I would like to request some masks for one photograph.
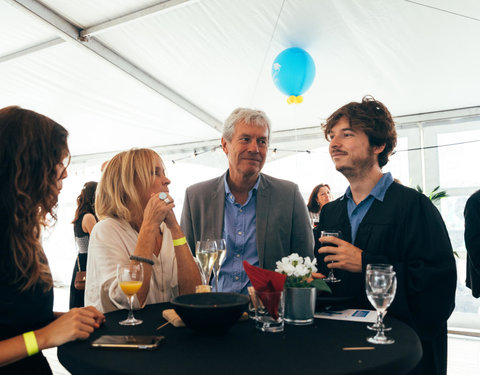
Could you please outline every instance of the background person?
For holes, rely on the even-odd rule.
[[[0,110],[0,311],[0,374],[51,374],[50,367],[40,350],[60,345],[73,340],[87,338],[104,320],[104,316],[91,306],[80,309],[73,309],[64,314],[53,312],[53,281],[48,262],[41,244],[41,234],[42,228],[56,219],[55,210],[62,185],[62,181],[67,175],[64,159],[69,158],[67,142],[67,131],[60,125],[48,118],[35,112],[15,107],[7,107]]]
[[[332,195],[330,191],[330,188],[328,184],[320,184],[315,186],[310,195],[307,206],[309,212],[309,216],[313,227],[317,225],[319,220],[319,215],[321,210],[324,205],[332,200]]]
[[[471,289],[473,297],[478,298],[480,297],[480,190],[470,196],[467,202],[464,210],[465,226],[464,239],[467,252],[466,275],[466,286]]]
[[[75,263],[70,289],[70,308],[84,306],[84,290],[75,289],[74,283],[76,274],[78,270],[85,271],[86,269],[88,249],[90,234],[98,220],[95,214],[95,193],[97,184],[94,180],[89,182],[85,183],[80,194],[77,198],[77,207],[74,219],[72,222],[74,226],[74,234],[77,251],[77,256]]]
[[[85,302],[94,305],[102,312],[106,312],[129,307],[128,299],[119,286],[116,276],[117,265],[128,263],[132,257],[143,263],[144,273],[144,281],[135,298],[134,307],[140,307],[149,304],[169,301],[179,294],[194,293],[196,285],[201,284],[200,273],[187,244],[186,240],[173,212],[173,198],[168,195],[170,180],[166,177],[163,162],[157,153],[149,149],[133,149],[118,154],[109,161],[103,173],[97,189],[96,212],[100,220],[93,229],[90,240],[85,295]],[[168,198],[164,200],[159,198],[159,192],[164,192]]]
[[[227,243],[227,254],[219,274],[219,290],[225,292],[237,292],[246,294],[250,282],[243,268],[244,259],[253,265],[272,270],[276,267],[275,263],[283,257],[295,252],[302,256],[313,257],[313,237],[305,203],[296,184],[260,173],[265,163],[270,137],[270,122],[264,112],[246,108],[236,108],[225,121],[221,142],[223,150],[227,156],[229,167],[226,173],[219,177],[190,186],[186,191],[181,222],[191,249],[195,249],[196,241],[208,239],[225,238]]]

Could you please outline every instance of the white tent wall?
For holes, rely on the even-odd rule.
[[[223,173],[227,165],[223,153],[211,150],[219,144],[221,123],[235,107],[245,106],[263,109],[272,120],[274,133],[265,173],[298,182],[305,199],[315,184],[327,181],[338,197],[347,183],[331,166],[319,126],[332,111],[344,104],[370,94],[387,105],[395,117],[400,138],[397,150],[387,168],[407,186],[421,185],[426,192],[439,185],[451,195],[440,206],[456,249],[464,258],[462,212],[466,197],[480,186],[480,175],[477,171],[478,143],[447,145],[480,139],[480,2],[476,0],[264,0],[148,0],[90,0],[74,1],[52,0],[2,0],[0,4],[0,107],[16,104],[34,110],[53,118],[68,129],[72,163],[59,204],[59,221],[51,234],[45,233],[46,246],[55,278],[62,283],[70,280],[75,253],[70,222],[75,208],[75,199],[83,183],[100,177],[100,164],[118,151],[134,147],[153,147],[164,157],[179,215],[186,185]],[[294,46],[303,48],[311,54],[316,64],[317,74],[313,85],[301,105],[287,105],[285,96],[276,89],[271,78],[271,65],[276,55],[286,48]],[[480,305],[464,291],[464,263],[459,259],[458,309],[467,310],[479,320]]]

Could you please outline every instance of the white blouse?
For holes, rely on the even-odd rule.
[[[120,219],[107,218],[100,221],[95,225],[90,236],[89,249],[86,272],[85,306],[92,305],[104,313],[129,307],[128,299],[119,286],[116,276],[117,264],[128,264],[130,255],[133,255],[139,234],[127,221]],[[144,304],[167,302],[178,295],[177,266],[172,236],[170,231],[163,222],[159,227],[163,233],[162,246],[158,256],[153,255],[153,263],[150,283],[150,288]],[[142,308],[136,296],[133,303],[134,308]]]

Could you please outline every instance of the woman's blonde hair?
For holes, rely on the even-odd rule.
[[[105,169],[98,185],[96,194],[95,205],[97,216],[101,219],[109,217],[123,219],[132,224],[139,223],[143,218],[143,211],[146,202],[144,200],[147,192],[154,182],[155,174],[155,162],[159,155],[154,151],[150,149],[131,149],[131,150],[119,153],[110,160]]]

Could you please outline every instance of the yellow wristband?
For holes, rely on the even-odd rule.
[[[23,336],[28,356],[31,356],[39,352],[39,350],[37,342],[36,337],[33,331],[31,331],[23,334]]]
[[[186,237],[185,236],[178,239],[174,240],[173,239],[173,244],[174,246],[178,246],[183,245],[187,243]]]

